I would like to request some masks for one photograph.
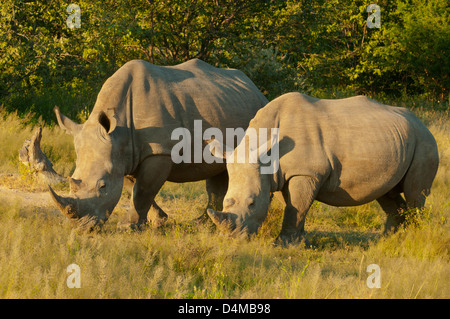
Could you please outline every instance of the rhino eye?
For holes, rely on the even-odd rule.
[[[254,199],[252,198],[248,198],[246,201],[246,202],[249,207],[253,207],[255,203]]]
[[[99,190],[102,189],[106,187],[106,184],[104,180],[99,180],[97,184],[97,187]]]

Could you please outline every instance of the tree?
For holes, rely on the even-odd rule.
[[[447,56],[450,49],[449,6],[447,2],[438,0],[421,1],[417,0],[381,0],[377,2],[381,9],[381,29],[367,28],[367,2],[362,0],[136,0],[117,1],[113,0],[76,0],[81,9],[81,28],[69,29],[66,24],[68,0],[33,1],[29,0],[4,0],[0,9],[0,101],[9,111],[18,110],[21,115],[33,111],[47,122],[55,121],[52,110],[55,104],[70,116],[85,119],[93,105],[103,82],[127,61],[134,59],[143,59],[155,64],[172,65],[194,58],[199,58],[219,67],[234,67],[244,71],[269,99],[289,91],[300,91],[318,96],[332,97],[334,91],[345,92],[338,95],[362,94],[375,95],[418,95],[433,100],[447,100],[449,93],[450,60]]]
[[[422,95],[428,98],[444,100],[448,97],[450,88],[450,60],[447,55],[450,50],[449,6],[447,2],[438,0],[421,1],[415,0],[406,2],[398,0],[392,3],[393,10],[390,14],[382,13],[382,29],[372,35],[371,41],[366,44],[361,54],[361,61],[354,70],[354,76],[365,80],[359,82],[360,86],[371,87],[372,91],[378,90],[394,94]]]

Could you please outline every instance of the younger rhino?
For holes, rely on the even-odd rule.
[[[267,215],[271,192],[281,191],[286,205],[279,241],[286,243],[299,241],[304,232],[305,217],[314,200],[335,206],[355,206],[377,200],[387,215],[385,233],[396,230],[405,218],[400,214],[405,208],[423,207],[438,168],[439,157],[435,139],[422,122],[411,112],[404,108],[384,105],[363,96],[334,100],[323,100],[297,93],[288,93],[272,101],[259,111],[250,123],[245,137],[236,149],[242,148],[249,140],[248,133],[252,127],[261,134],[260,128],[278,128],[279,169],[272,174],[260,174],[261,159],[267,149],[254,151],[259,160],[254,163],[227,163],[229,186],[223,204],[224,213],[208,209],[208,214],[216,225],[230,227],[234,230],[256,233]],[[256,155],[250,150],[247,154],[248,158]]]

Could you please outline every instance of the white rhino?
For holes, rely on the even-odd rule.
[[[120,199],[125,175],[135,179],[131,203],[132,207],[126,223],[141,225],[149,219],[157,220],[167,216],[153,200],[165,181],[188,182],[206,179],[206,185],[209,196],[208,207],[214,207],[217,200],[221,204],[226,191],[228,180],[225,163],[185,162],[175,164],[171,158],[171,150],[178,141],[172,139],[171,133],[177,128],[185,128],[192,132],[195,120],[202,120],[203,131],[212,126],[223,131],[227,128],[247,128],[249,122],[260,108],[269,102],[247,76],[238,70],[216,68],[196,58],[180,65],[163,67],[139,60],[134,60],[125,64],[104,83],[91,114],[84,125],[75,123],[55,109],[59,125],[74,136],[74,143],[77,155],[76,168],[70,180],[71,195],[67,197],[59,196],[50,188],[51,195],[59,209],[70,218],[79,219],[90,227],[106,220]]]
[[[395,231],[404,219],[401,212],[407,208],[423,207],[438,168],[439,157],[435,139],[422,122],[410,111],[404,108],[384,105],[363,96],[335,100],[319,99],[298,93],[288,93],[274,100],[261,109],[251,121],[245,137],[234,151],[245,148],[249,141],[248,132],[255,128],[278,128],[279,169],[272,174],[260,174],[261,162],[228,163],[229,185],[223,204],[223,213],[208,208],[208,214],[216,224],[237,231],[256,232],[266,217],[272,192],[281,191],[282,199],[286,205],[279,241],[286,243],[300,240],[304,232],[305,217],[314,200],[335,206],[354,206],[377,200],[387,215],[385,232]],[[259,158],[267,152],[267,145],[256,150],[247,152],[247,160],[251,153]],[[212,152],[218,149],[211,147]]]

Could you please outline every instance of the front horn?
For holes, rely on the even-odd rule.
[[[48,187],[52,198],[60,211],[69,218],[73,219],[79,217],[78,212],[78,203],[76,199],[71,197],[62,197],[56,194],[53,190],[49,184]]]

